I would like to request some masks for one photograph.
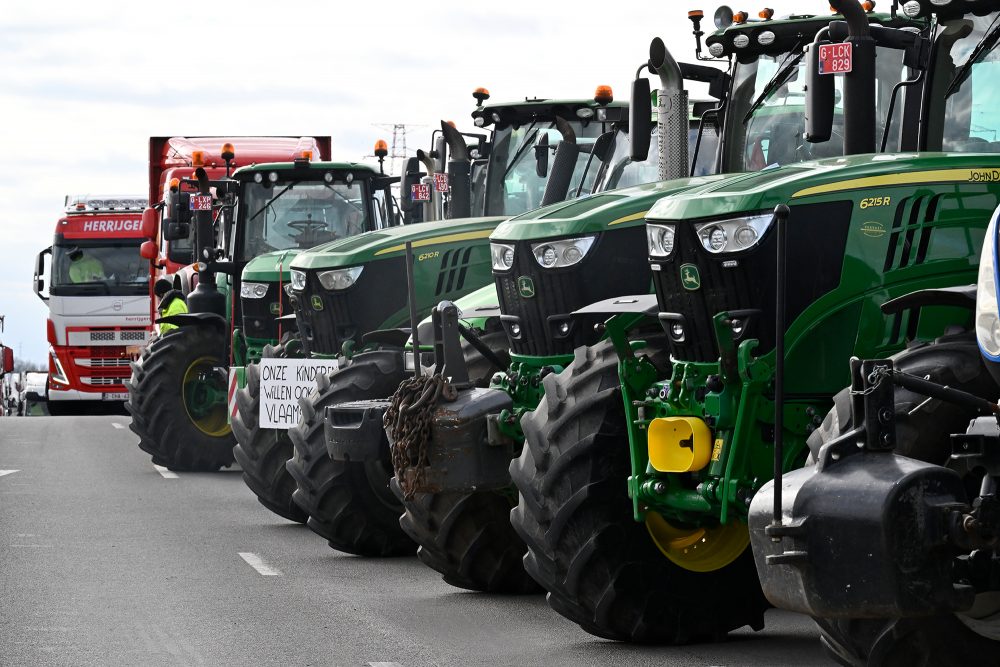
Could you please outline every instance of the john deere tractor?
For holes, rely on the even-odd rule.
[[[520,564],[526,547],[510,526],[509,511],[517,499],[507,467],[522,452],[521,418],[540,403],[547,378],[556,376],[574,360],[573,349],[605,339],[601,313],[575,317],[574,311],[594,301],[649,290],[654,274],[647,271],[644,216],[656,200],[691,188],[706,187],[720,178],[680,179],[607,193],[525,214],[500,225],[491,237],[495,286],[500,298],[491,317],[508,333],[510,365],[494,377],[488,389],[463,386],[455,366],[462,358],[447,349],[458,345],[456,336],[435,342],[431,378],[406,384],[395,394],[386,425],[394,444],[397,489],[406,499],[402,525],[421,546],[420,557],[455,585],[480,590],[517,592],[530,589],[533,583]],[[762,159],[793,159],[797,153],[789,148],[801,142],[803,72],[799,68],[801,46],[830,24],[829,17],[800,17],[747,24],[740,18],[707,39],[711,54],[738,54],[731,78],[719,71],[714,82],[725,111],[719,155],[722,170],[755,171],[763,167]],[[700,66],[675,63],[659,39],[650,48],[650,68],[661,76],[659,100],[663,105],[679,103],[682,78],[707,78]],[[629,321],[638,328],[630,336],[659,342],[652,358],[662,369],[666,367],[666,340],[655,319],[646,313],[651,297],[624,297],[618,307],[631,310],[645,303]],[[469,328],[482,308],[473,297],[456,303],[457,312],[443,306],[439,318],[462,318],[458,324],[438,327],[441,333]],[[416,403],[427,381],[441,382],[436,376],[449,377],[457,392],[417,411],[403,409]],[[670,170],[679,151],[675,148],[661,152],[661,177],[686,175],[690,167],[684,159]],[[347,421],[346,407],[330,417],[331,452],[339,439],[349,443],[353,435],[335,421]],[[649,91],[643,79],[636,84],[633,105]],[[873,16],[873,20],[903,24],[886,16]],[[413,427],[415,422],[428,422],[426,430]],[[696,14],[695,35],[701,35]],[[816,152],[840,149],[823,146]]]
[[[255,165],[239,169],[229,178],[211,183],[203,170],[196,171],[196,194],[188,194],[181,185],[165,196],[168,211],[164,238],[188,238],[193,224],[199,284],[187,297],[189,313],[163,319],[179,327],[155,340],[133,366],[126,408],[132,416],[131,428],[140,438],[139,447],[152,455],[154,463],[178,470],[216,470],[233,462],[232,448],[235,443],[228,420],[229,368],[259,356],[262,345],[280,335],[273,318],[289,308],[287,290],[277,281],[241,281],[241,272],[257,258],[278,276],[292,253],[327,241],[394,226],[399,220],[388,189],[394,180],[360,163],[312,162],[308,153],[293,162]]]
[[[817,34],[799,62],[806,85],[806,120],[787,141],[760,146],[768,163],[772,147],[805,155],[835,147],[844,157],[780,165],[702,185],[658,202],[647,216],[648,257],[654,276],[655,297],[611,300],[581,309],[580,316],[602,316],[606,341],[579,349],[565,371],[543,379],[544,396],[536,410],[521,420],[527,443],[511,471],[521,497],[511,520],[528,545],[527,569],[548,591],[551,606],[592,633],[616,639],[676,643],[711,640],[741,626],[762,627],[766,604],[754,566],[746,518],[754,495],[776,472],[800,467],[809,455],[806,441],[833,404],[834,395],[846,382],[849,357],[881,357],[942,334],[949,324],[969,319],[948,305],[898,310],[886,321],[881,304],[919,288],[965,284],[973,277],[985,224],[1000,195],[992,178],[993,156],[960,153],[984,142],[971,105],[979,85],[993,86],[963,67],[984,35],[979,19],[951,25],[926,21],[927,7],[913,2],[906,11],[918,30],[879,27],[854,0],[837,0],[844,17]],[[629,325],[639,313],[658,320],[663,336],[634,340]],[[820,58],[849,51],[847,68]],[[763,22],[748,25],[750,40],[771,27]],[[918,153],[943,147],[958,153]],[[728,111],[739,116],[734,98]]]
[[[410,554],[415,547],[397,526],[401,508],[387,487],[391,472],[387,449],[369,461],[330,460],[323,436],[322,407],[330,403],[389,396],[403,378],[403,345],[409,335],[405,251],[408,242],[415,252],[416,310],[421,318],[441,299],[453,299],[490,281],[488,235],[504,216],[534,208],[550,197],[555,201],[588,192],[603,179],[612,138],[626,125],[627,106],[613,101],[610,89],[601,87],[593,100],[532,100],[511,104],[488,104],[486,91],[476,91],[480,104],[473,116],[476,126],[493,130],[488,151],[465,151],[465,139],[451,128],[442,127],[452,153],[447,165],[428,161],[429,171],[447,173],[451,202],[465,201],[458,218],[443,224],[418,224],[324,245],[298,256],[291,264],[291,295],[299,337],[271,354],[335,360],[341,370],[318,381],[318,391],[301,405],[301,424],[287,432],[259,427],[259,370],[248,368],[247,391],[240,394],[238,423],[241,455],[262,465],[245,466],[248,484],[264,504],[289,519],[309,518],[307,524],[339,550],[370,555]],[[629,178],[637,166],[618,173],[615,178]],[[504,336],[499,330],[481,333],[493,339]],[[479,173],[482,187],[474,187],[471,175]],[[482,382],[493,373],[488,365],[482,369]],[[473,207],[485,217],[467,217]],[[481,190],[482,198],[468,195]]]
[[[1000,35],[1000,2],[912,2],[903,7],[908,14],[931,17],[934,44],[924,93],[931,109],[921,118],[928,128],[919,152],[907,157],[902,170],[885,175],[893,181],[878,186],[892,200],[890,212],[909,199],[921,214],[888,228],[887,258],[915,269],[910,293],[894,290],[880,294],[881,314],[873,308],[865,327],[872,333],[897,330],[909,340],[905,350],[896,352],[869,345],[833,359],[850,387],[833,396],[832,407],[808,438],[808,464],[763,486],[751,501],[749,520],[752,545],[764,592],[773,605],[813,615],[819,624],[824,648],[841,665],[1000,665],[997,488],[1000,437],[998,315],[997,301],[998,211],[1000,168],[996,138],[1000,115],[993,102],[1000,71],[995,49]],[[958,263],[958,231],[974,220],[978,227],[989,222],[979,259],[977,288],[961,285],[974,279],[974,255]],[[912,329],[947,311],[942,334],[931,341],[917,341]],[[799,373],[826,378],[826,368],[806,357],[786,372],[786,386]],[[945,274],[946,262],[931,270],[934,254],[950,230],[953,270]],[[785,341],[790,361],[795,339],[790,326]],[[965,246],[978,245],[979,236],[965,230]]]

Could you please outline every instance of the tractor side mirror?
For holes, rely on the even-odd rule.
[[[615,140],[615,133],[610,131],[599,136],[595,142],[591,150],[592,155],[600,162],[604,162],[608,160],[613,152]]]
[[[637,162],[645,161],[648,157],[653,127],[652,122],[652,106],[650,84],[649,80],[645,78],[636,78],[632,84],[629,111],[629,123],[630,157],[632,161]]]
[[[539,137],[534,147],[535,153],[535,157],[536,175],[540,178],[547,178],[549,167],[549,138],[547,133],[543,133]]]
[[[9,347],[3,347],[2,358],[2,368],[4,374],[13,372],[14,368],[14,357],[13,348]]]
[[[835,105],[835,76],[831,74],[821,74],[819,66],[819,43],[812,43],[806,47],[804,57],[806,61],[805,106],[805,139],[811,143],[819,143],[827,141],[831,138]]]
[[[190,207],[190,198],[191,194],[187,192],[171,192],[168,201],[168,210],[167,221],[177,223],[190,223],[193,219],[193,213]]]
[[[425,173],[421,171],[421,164],[418,158],[412,156],[406,160],[404,171],[400,183],[400,208],[405,215],[406,224],[422,221],[422,205],[412,201],[412,185],[420,183]]]
[[[148,239],[155,240],[157,236],[157,232],[159,221],[159,215],[157,210],[151,207],[148,207],[143,210],[141,228],[143,236]]]
[[[183,240],[189,238],[191,231],[189,222],[176,222],[170,221],[165,224],[163,234],[164,241],[174,241]]]

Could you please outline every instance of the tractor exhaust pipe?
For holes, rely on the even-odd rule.
[[[874,153],[876,149],[875,131],[876,127],[875,98],[876,81],[875,66],[875,43],[870,34],[868,19],[858,0],[831,0],[831,6],[843,15],[848,25],[848,41],[851,45],[853,61],[851,71],[844,75],[844,154]]]
[[[449,184],[449,204],[448,215],[449,219],[458,219],[471,217],[471,163],[465,139],[457,129],[445,121],[441,121],[442,134],[447,145],[449,157],[447,165],[447,172]]]
[[[659,180],[665,180],[685,177],[689,174],[688,155],[688,97],[683,85],[683,78],[680,67],[667,48],[662,39],[654,38],[650,45],[649,68],[660,77],[660,88],[657,98],[658,104],[657,113],[659,145],[658,150]]]
[[[567,196],[574,170],[580,151],[575,133],[571,125],[561,117],[556,116],[555,123],[562,136],[561,140],[557,148],[542,200],[542,206],[564,201]]]

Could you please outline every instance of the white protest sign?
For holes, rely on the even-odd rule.
[[[316,375],[321,374],[330,375],[339,368],[336,360],[290,359],[267,358],[260,361],[260,400],[259,423],[260,427],[287,430],[298,425],[300,412],[299,399],[308,396],[316,387]]]

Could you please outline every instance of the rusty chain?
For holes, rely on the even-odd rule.
[[[439,399],[450,401],[456,399],[457,391],[439,374],[410,378],[403,381],[393,396],[383,418],[383,424],[392,443],[392,460],[395,476],[406,500],[411,500],[415,494],[425,483],[426,470],[429,464],[427,449],[431,436],[431,425],[434,411]]]

